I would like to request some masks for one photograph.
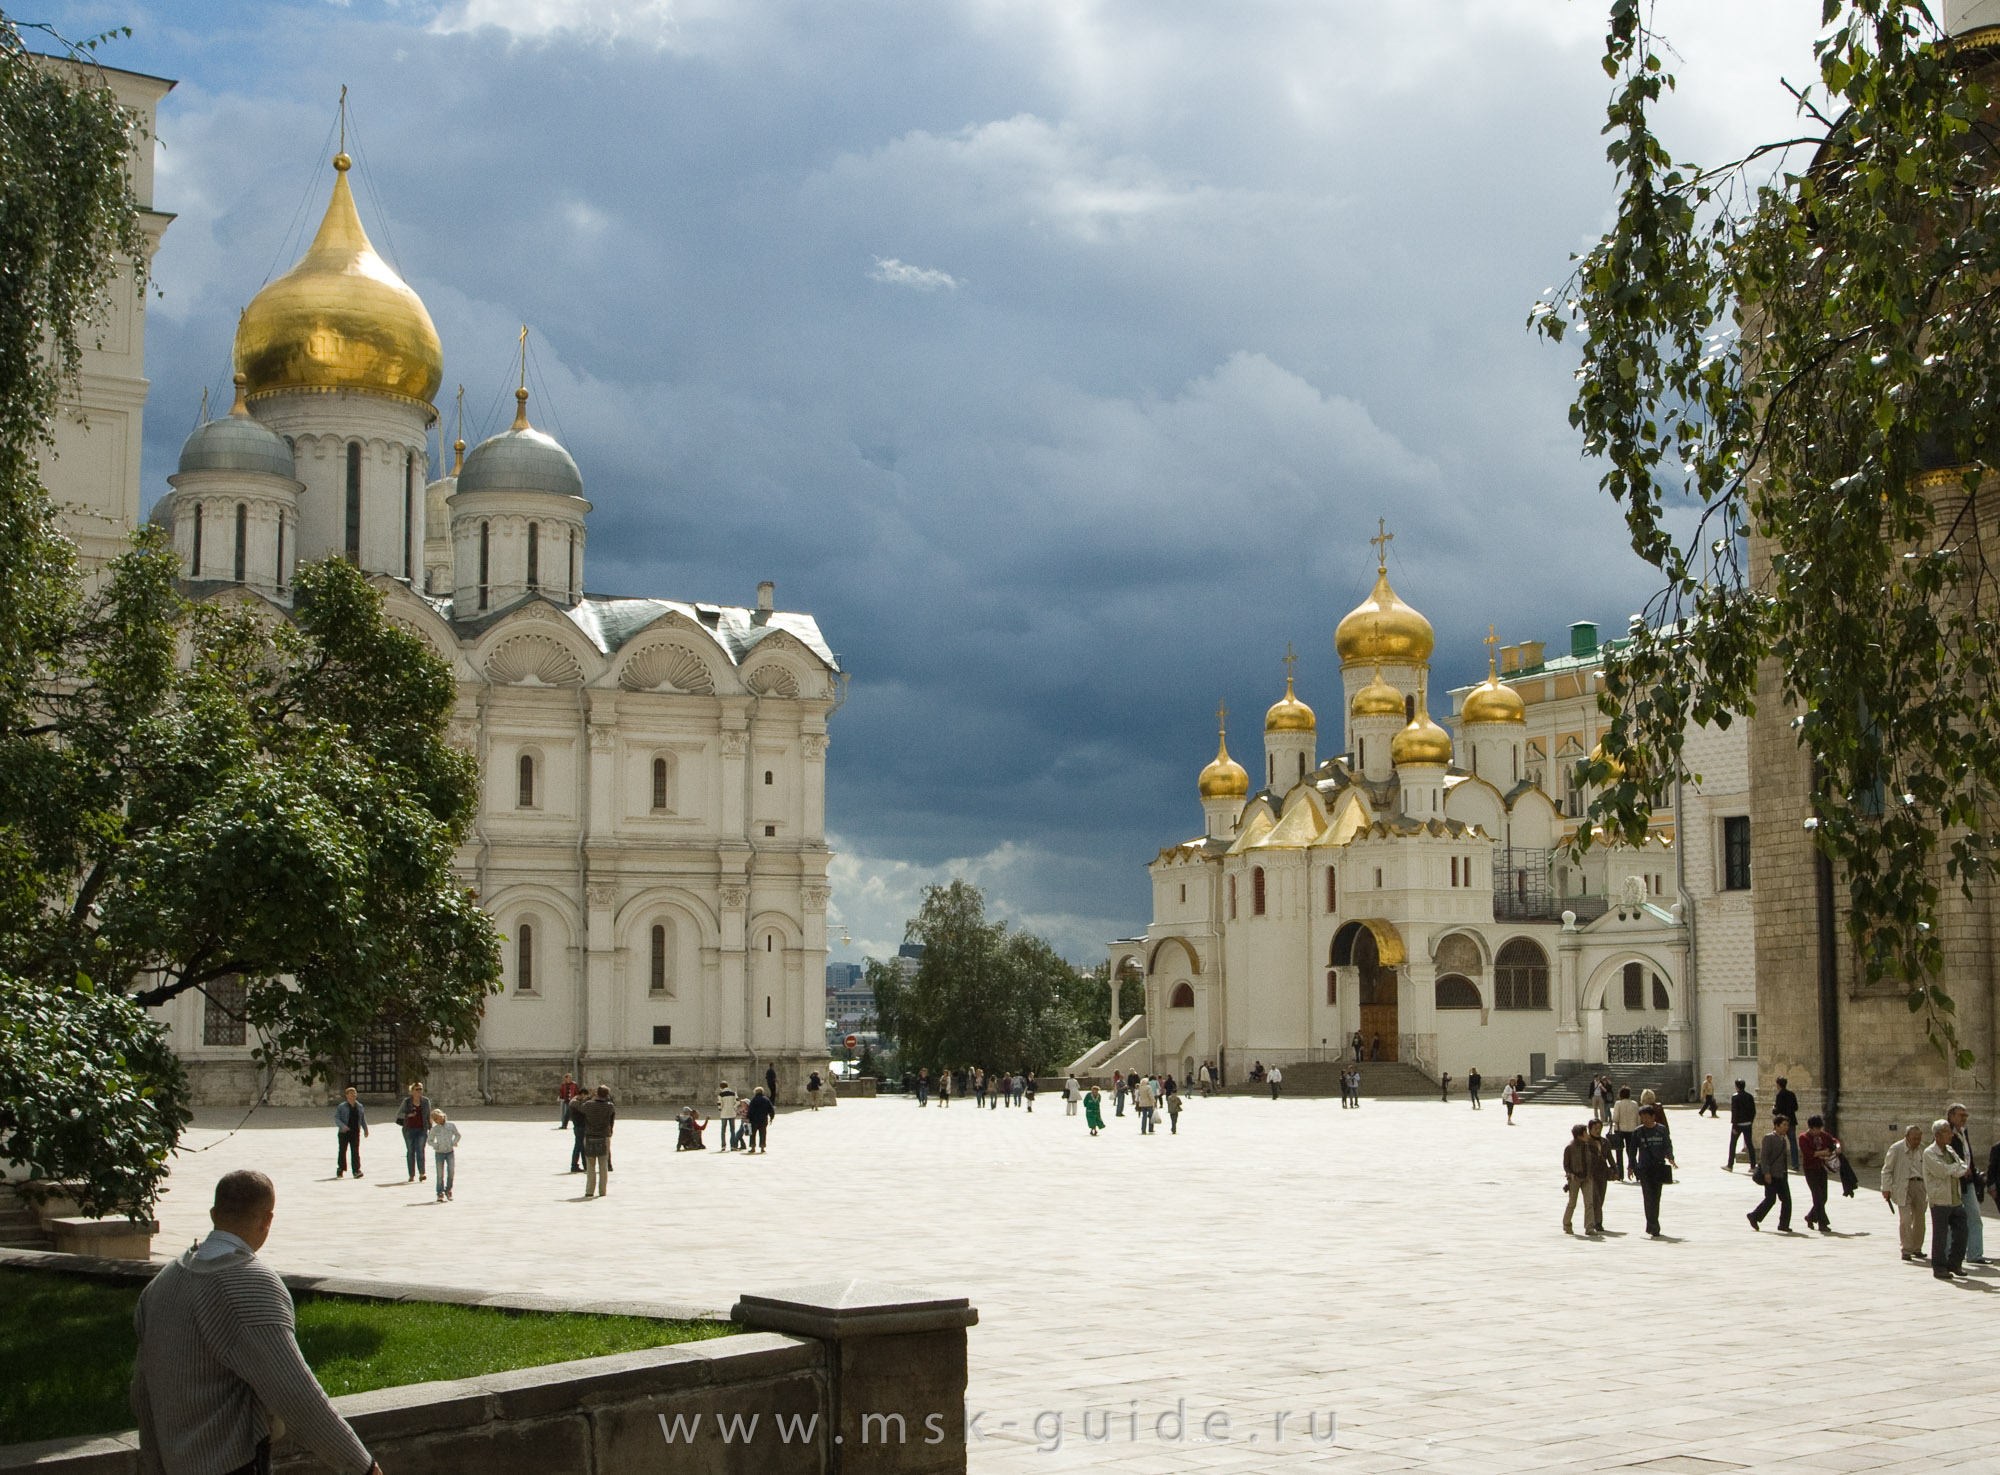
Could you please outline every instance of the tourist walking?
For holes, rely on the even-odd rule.
[[[1967,1211],[1962,1198],[1962,1184],[1970,1168],[1958,1154],[1953,1143],[1954,1127],[1947,1118],[1932,1123],[1933,1141],[1923,1151],[1924,1188],[1931,1215],[1931,1262],[1933,1275],[1941,1280],[1963,1275],[1967,1248]]]
[[[1714,1093],[1714,1079],[1712,1074],[1704,1074],[1701,1085],[1701,1105],[1698,1109],[1698,1115],[1705,1113],[1713,1119],[1717,1117],[1719,1113]]]
[[[452,1198],[455,1179],[455,1152],[462,1135],[459,1128],[448,1120],[444,1110],[434,1108],[431,1113],[431,1124],[426,1136],[435,1172],[434,1185],[437,1201],[442,1202]]]
[[[746,1106],[746,1118],[749,1136],[749,1151],[754,1154],[766,1152],[768,1143],[768,1127],[775,1114],[775,1103],[761,1087],[754,1090]],[[941,1094],[940,1100],[942,1105],[944,1099]]]
[[[1466,1086],[1472,1109],[1477,1110],[1482,1109],[1481,1098],[1482,1076],[1476,1066],[1471,1069],[1466,1079]]]
[[[592,1098],[586,1099],[578,1110],[585,1121],[584,1156],[586,1176],[585,1198],[608,1195],[608,1174],[610,1170],[610,1141],[615,1127],[616,1111],[608,1084],[599,1083]]]
[[[1205,1060],[1198,1068],[1197,1078],[1203,1097],[1212,1096],[1212,1074],[1208,1064]]]
[[[1156,1097],[1151,1082],[1144,1078],[1135,1077],[1133,1092],[1134,1107],[1138,1117],[1140,1134],[1149,1136],[1153,1131],[1153,1118],[1156,1102]]]
[[[579,1091],[572,1074],[566,1072],[558,1089],[559,1111],[559,1131],[569,1126],[571,1106]]]
[[[425,1146],[429,1124],[431,1104],[424,1091],[423,1082],[412,1082],[399,1109],[398,1118],[406,1144],[406,1163],[409,1175],[406,1181],[419,1181],[427,1178]]]
[[[1740,1135],[1746,1157],[1755,1165],[1757,1159],[1757,1145],[1753,1137],[1753,1125],[1756,1119],[1756,1105],[1754,1096],[1747,1090],[1745,1080],[1737,1079],[1731,1101],[1731,1131],[1725,1165],[1732,1172],[1735,1164],[1736,1145]]]
[[[293,1298],[280,1276],[256,1255],[267,1241],[275,1216],[276,1189],[263,1173],[237,1169],[217,1181],[210,1215],[213,1228],[202,1242],[159,1270],[138,1297],[134,1318],[138,1346],[128,1395],[138,1432],[138,1468],[148,1475],[194,1471],[262,1472],[268,1469],[274,1420],[281,1420],[284,1433],[326,1469],[360,1475],[380,1475],[380,1467],[329,1401],[297,1347]]]
[[[941,1109],[948,1108],[952,1094],[952,1075],[949,1069],[941,1069],[935,1079],[937,1099]]]
[[[1562,1221],[1564,1233],[1574,1235],[1574,1213],[1580,1198],[1585,1206],[1586,1233],[1590,1226],[1591,1185],[1590,1180],[1590,1151],[1587,1124],[1576,1124],[1572,1129],[1572,1138],[1562,1152],[1562,1164],[1566,1180],[1567,1201]]]
[[[1270,1090],[1271,1097],[1274,1101],[1279,1098],[1283,1079],[1282,1070],[1274,1065],[1268,1072],[1266,1077]]]
[[[572,1152],[568,1173],[575,1174],[583,1172],[585,1123],[579,1107],[585,1098],[580,1094],[571,1104],[568,1119],[572,1134]]]
[[[1509,1080],[1503,1086],[1501,1101],[1506,1113],[1506,1123],[1509,1127],[1514,1124],[1513,1119],[1514,1108],[1519,1103],[1519,1092],[1514,1080]]]
[[[1588,1210],[1586,1214],[1586,1234],[1601,1235],[1604,1231],[1603,1206],[1612,1172],[1612,1146],[1604,1139],[1602,1122],[1593,1118],[1588,1124],[1586,1143],[1590,1193]]]
[[[1085,1094],[1083,1099],[1084,1115],[1091,1136],[1096,1137],[1105,1125],[1102,1113],[1102,1095],[1094,1085]]]
[[[765,1084],[769,1100],[772,1103],[774,1110],[778,1093],[778,1081],[774,1066],[768,1066],[765,1075]]]
[[[1073,1117],[1077,1114],[1081,1096],[1081,1084],[1072,1072],[1064,1081],[1063,1092],[1066,1106],[1065,1115]]]
[[[1902,1261],[1908,1262],[1923,1258],[1927,1201],[1924,1184],[1922,1127],[1913,1123],[1898,1140],[1891,1144],[1884,1156],[1881,1178],[1881,1195],[1897,1214]]]
[[[986,1101],[986,1080],[983,1068],[975,1068],[973,1072],[972,1083],[976,1109],[983,1109]]]
[[[1612,1111],[1612,1129],[1611,1140],[1618,1157],[1620,1181],[1632,1176],[1631,1139],[1639,1124],[1639,1103],[1632,1101],[1629,1087],[1619,1087]]]
[[[1037,1086],[1036,1078],[1031,1074],[1025,1072],[1017,1077],[1019,1088],[1025,1103],[1025,1110],[1032,1112]]]
[[[1589,1104],[1592,1117],[1601,1122],[1605,1120],[1606,1110],[1606,1094],[1602,1077],[1593,1076],[1589,1091]]]
[[[1177,1087],[1170,1077],[1167,1084],[1165,1103],[1170,1122],[1170,1135],[1177,1135],[1178,1127],[1178,1120],[1182,1110],[1183,1102]]]
[[[928,1068],[920,1068],[915,1083],[915,1092],[919,1108],[927,1106],[930,1089],[930,1081]]]
[[[1754,1231],[1758,1229],[1774,1204],[1779,1206],[1778,1232],[1790,1232],[1792,1201],[1789,1183],[1789,1121],[1780,1113],[1773,1113],[1772,1130],[1762,1140],[1755,1159],[1752,1174],[1753,1181],[1764,1188],[1764,1196],[1758,1206],[1746,1215]]]
[[[1962,1103],[1954,1103],[1947,1109],[1946,1118],[1953,1130],[1952,1141],[1953,1148],[1968,1170],[1962,1181],[1962,1202],[1967,1214],[1965,1259],[1975,1263],[1985,1263],[1981,1201],[1984,1195],[1984,1183],[1976,1168],[1969,1132],[1969,1112]]]
[[[1362,1061],[1364,1052],[1364,1041],[1361,1032],[1357,1030],[1353,1035],[1350,1043],[1354,1062],[1358,1064]]]
[[[1672,1181],[1672,1171],[1675,1166],[1670,1133],[1663,1120],[1664,1112],[1655,1104],[1640,1107],[1640,1123],[1630,1143],[1634,1160],[1633,1164],[1642,1190],[1647,1234],[1655,1239],[1662,1236],[1660,1217],[1662,1187]]]
[[[806,1091],[808,1098],[809,1110],[818,1111],[820,1104],[820,1096],[823,1086],[820,1074],[815,1070],[810,1073],[806,1087]]]
[[[1452,1078],[1448,1072],[1441,1072],[1440,1076],[1441,1094],[1441,1102],[1449,1103],[1449,1091]]]
[[[1128,1083],[1121,1072],[1114,1071],[1113,1082],[1113,1089],[1115,1101],[1115,1115],[1119,1117],[1124,1116]]]
[[[334,1114],[337,1134],[337,1179],[345,1176],[350,1164],[356,1179],[362,1176],[360,1148],[361,1140],[368,1132],[365,1108],[359,1100],[355,1087],[345,1087],[342,1100],[336,1105]]]
[[[1799,1105],[1797,1095],[1790,1090],[1787,1078],[1779,1076],[1776,1080],[1777,1090],[1774,1099],[1773,1110],[1784,1116],[1787,1122],[1790,1165],[1793,1171],[1800,1171],[1801,1163],[1797,1139],[1797,1128]]]
[[[719,1085],[715,1118],[721,1124],[720,1149],[725,1152],[737,1150],[741,1145],[738,1135],[738,1097],[725,1079]]]
[[[1808,1227],[1817,1227],[1822,1234],[1832,1233],[1827,1213],[1828,1176],[1839,1171],[1839,1141],[1826,1131],[1823,1117],[1815,1115],[1808,1119],[1808,1130],[1799,1138],[1802,1171],[1813,1205],[1804,1218]]]

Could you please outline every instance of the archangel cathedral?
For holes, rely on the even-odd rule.
[[[1733,877],[1688,874],[1689,852],[1740,833],[1720,810],[1746,796],[1722,793],[1748,750],[1741,732],[1695,756],[1721,761],[1699,816],[1663,806],[1642,846],[1598,843],[1574,859],[1567,850],[1588,799],[1577,772],[1604,720],[1596,709],[1601,651],[1592,626],[1574,627],[1571,652],[1550,657],[1533,641],[1490,655],[1486,681],[1450,694],[1452,732],[1431,716],[1434,627],[1392,588],[1385,557],[1377,557],[1374,589],[1333,631],[1341,674],[1335,753],[1322,753],[1318,714],[1286,678],[1284,694],[1267,710],[1254,770],[1232,757],[1222,730],[1215,757],[1196,776],[1201,832],[1161,850],[1151,864],[1152,922],[1143,935],[1111,945],[1109,970],[1144,979],[1144,1014],[1110,1022],[1111,1036],[1077,1063],[1094,1074],[1139,1067],[1190,1076],[1205,1062],[1239,1083],[1254,1067],[1354,1058],[1410,1064],[1430,1076],[1543,1077],[1614,1060],[1668,1067],[1664,1079],[1687,1077],[1696,1061],[1713,1072],[1754,1070],[1755,999],[1748,976],[1748,897],[1717,899]],[[1689,912],[1697,907],[1718,912],[1710,940],[1744,934],[1700,983],[1707,1006],[1698,1029]],[[1747,1018],[1748,1045],[1728,1031]]]
[[[234,405],[190,433],[151,519],[168,531],[192,594],[287,611],[298,564],[340,555],[370,573],[391,617],[452,665],[459,691],[449,738],[477,756],[483,786],[477,824],[459,867],[504,936],[505,993],[488,1000],[476,1052],[427,1062],[429,1086],[442,1102],[545,1101],[565,1071],[613,1084],[627,1100],[681,1099],[775,1069],[787,1095],[825,1063],[824,994],[828,851],[823,830],[828,718],[841,697],[841,667],[811,616],[777,609],[769,582],[746,604],[589,593],[587,482],[571,453],[535,424],[524,369],[512,426],[435,466],[429,451],[443,369],[442,345],[423,302],[373,248],[357,212],[342,151],[323,219],[303,258],[251,298],[234,335]],[[71,431],[57,492],[82,509],[78,540],[89,557],[117,552],[138,513],[137,430],[144,399],[142,302],[128,292],[85,377],[89,429]],[[201,1102],[282,1101],[297,1085],[264,1079],[224,988],[181,996],[162,1010]],[[351,1063],[348,1079],[370,1093],[398,1090],[410,1055],[385,1025]],[[122,97],[147,117],[168,83],[114,72]],[[170,218],[151,211],[152,150],[135,152],[134,181],[154,241]]]

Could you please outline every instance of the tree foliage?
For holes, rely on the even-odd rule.
[[[1845,881],[1849,933],[1867,981],[1896,980],[1943,1050],[1956,1050],[1937,913],[1944,886],[1970,887],[1992,873],[1994,797],[2000,766],[1996,623],[1991,492],[1976,494],[2000,461],[2000,217],[1994,213],[1996,120],[1991,52],[1957,50],[1916,0],[1825,0],[1812,82],[1794,87],[1801,130],[1718,166],[1675,161],[1653,116],[1673,81],[1642,0],[1612,0],[1603,66],[1615,83],[1605,130],[1619,189],[1617,219],[1556,300],[1537,304],[1529,322],[1553,340],[1573,330],[1582,354],[1571,418],[1624,512],[1634,550],[1663,573],[1663,589],[1606,669],[1604,758],[1589,765],[1593,824],[1636,842],[1644,833],[1652,793],[1687,776],[1681,737],[1691,721],[1722,726],[1756,710],[1760,667],[1772,672],[1812,768],[1810,829]]]
[[[75,1183],[85,1212],[149,1212],[186,1119],[187,1079],[149,1007],[227,979],[241,982],[244,1018],[266,1066],[311,1078],[326,1075],[378,1019],[390,1018],[417,1049],[469,1047],[499,968],[497,936],[451,868],[476,809],[475,764],[443,741],[455,693],[449,666],[384,616],[381,597],[354,568],[336,561],[299,569],[291,618],[252,598],[193,605],[177,589],[177,563],[155,532],[86,584],[37,475],[53,416],[78,379],[81,348],[121,275],[143,285],[146,259],[124,168],[137,124],[96,78],[33,58],[0,14],[0,1157]]]
[[[1078,973],[1043,939],[985,919],[985,898],[979,888],[961,879],[925,889],[920,914],[907,925],[906,941],[924,944],[924,956],[908,980],[894,965],[870,960],[866,976],[875,993],[880,1027],[895,1040],[906,1070],[969,1067],[1037,1072],[1066,1063],[1086,1048],[1090,995]]]

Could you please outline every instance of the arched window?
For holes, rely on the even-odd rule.
[[[666,925],[654,924],[650,931],[649,990],[654,993],[667,993],[667,973],[668,939]]]
[[[247,504],[238,502],[235,513],[235,532],[233,578],[238,583],[247,582]]]
[[[1523,937],[1509,940],[1499,951],[1494,967],[1495,1007],[1504,1010],[1549,1009],[1547,956],[1536,943]]]
[[[1260,866],[1252,869],[1252,883],[1253,897],[1252,902],[1253,914],[1260,916],[1266,914],[1266,895],[1265,872]]]
[[[1449,934],[1437,944],[1435,955],[1436,965],[1440,973],[1476,974],[1484,970],[1480,950],[1471,937],[1462,932]]]
[[[518,760],[518,784],[517,807],[526,809],[535,807],[535,790],[536,786],[535,761],[533,754],[522,753]]]
[[[524,920],[517,925],[516,948],[516,987],[519,992],[533,992],[536,985],[535,952],[535,926],[532,922]]]
[[[1329,969],[1326,975],[1326,1003],[1330,1006],[1337,1005],[1337,973],[1333,970]]]
[[[531,591],[539,591],[539,524],[531,521],[528,527],[527,550],[527,588]]]
[[[1456,974],[1448,974],[1438,977],[1435,983],[1435,1007],[1439,1010],[1477,1010],[1480,1006],[1480,997],[1476,985],[1464,976]]]
[[[361,537],[361,470],[362,448],[359,442],[348,442],[347,449],[344,549],[346,560],[357,565],[360,561]]]
[[[1624,1007],[1629,1010],[1642,1011],[1645,1007],[1644,982],[1644,969],[1638,962],[1631,962],[1624,965],[1622,972],[1623,998]]]
[[[489,599],[490,556],[490,524],[483,520],[479,526],[478,559],[478,607],[481,611],[488,609]]]
[[[1325,906],[1327,914],[1334,914],[1337,909],[1337,878],[1335,869],[1330,866],[1326,873],[1326,899]]]
[[[1193,1008],[1195,1003],[1194,993],[1190,984],[1186,982],[1180,982],[1173,989],[1169,1003],[1169,1008]]]
[[[1306,769],[1305,754],[1302,752],[1298,754],[1298,778],[1301,782],[1305,776]]]
[[[1405,719],[1406,723],[1414,721],[1415,715],[1415,695],[1406,695],[1405,702]]]
[[[1652,978],[1652,1001],[1654,1010],[1663,1011],[1670,1011],[1670,1002],[1666,986],[1656,973]]]
[[[655,811],[666,811],[669,807],[669,767],[666,757],[654,757],[652,764],[652,795],[651,808]]]
[[[771,770],[765,770],[763,778],[763,782],[765,786],[774,786],[774,772]]]

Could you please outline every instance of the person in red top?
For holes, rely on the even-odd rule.
[[[565,1073],[558,1092],[558,1097],[561,1113],[558,1131],[570,1126],[570,1115],[574,1100],[580,1092],[572,1074]]]
[[[1816,1226],[1824,1235],[1832,1232],[1827,1213],[1827,1202],[1830,1174],[1838,1170],[1839,1141],[1825,1129],[1823,1117],[1815,1115],[1808,1118],[1808,1131],[1799,1137],[1801,1169],[1812,1198],[1812,1207],[1805,1217],[1807,1226]]]

